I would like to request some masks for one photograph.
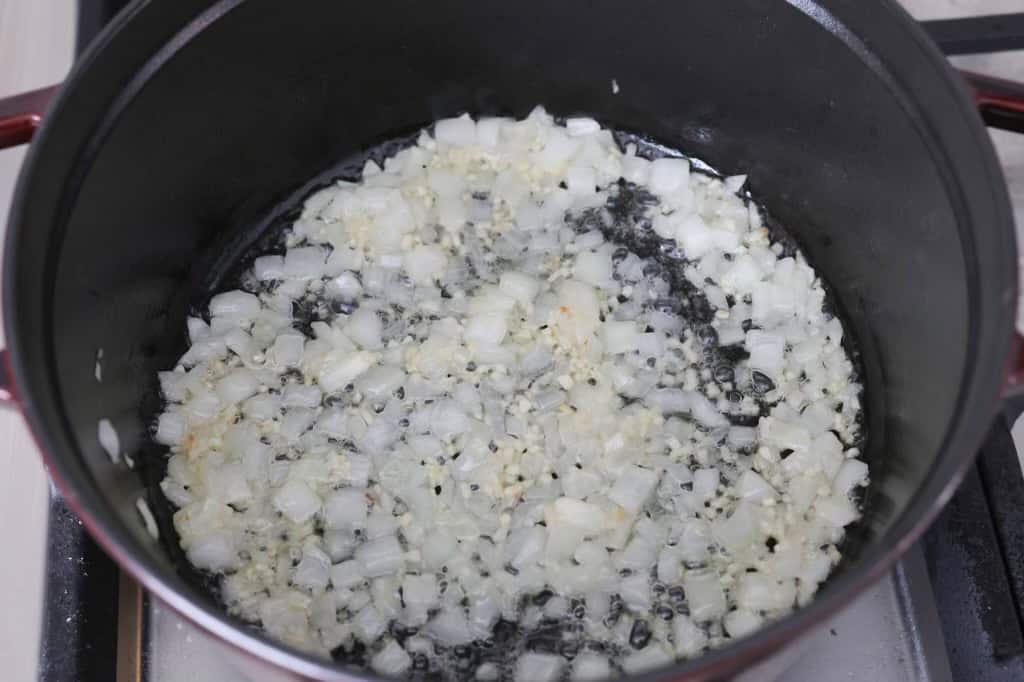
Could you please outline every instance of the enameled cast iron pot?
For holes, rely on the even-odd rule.
[[[917,25],[892,0],[629,0],[506,1],[154,0],[134,3],[95,41],[51,103],[21,175],[8,228],[2,285],[10,388],[37,438],[50,474],[101,545],[158,598],[235,647],[297,675],[334,680],[365,678],[271,642],[227,617],[184,563],[158,484],[164,461],[147,434],[159,404],[154,373],[172,366],[186,346],[184,316],[216,289],[260,232],[300,199],[304,185],[346,157],[382,140],[464,111],[522,116],[538,103],[557,114],[586,113],[614,127],[645,133],[729,173],[747,173],[755,196],[795,235],[834,291],[863,356],[871,486],[863,502],[864,518],[848,535],[843,563],[812,604],[750,636],[689,663],[641,676],[644,680],[721,679],[760,663],[844,605],[910,546],[953,492],[996,412],[1013,341],[1017,270],[1014,232],[1006,189],[988,137],[963,82]],[[139,470],[113,464],[97,442],[97,421],[111,418]],[[0,120],[0,139],[8,143],[28,139],[40,118],[28,115]],[[162,543],[148,537],[134,507],[146,495],[158,516]],[[996,94],[984,104],[1014,120],[1014,99]],[[26,113],[31,97],[0,105],[5,114]],[[103,382],[93,378],[98,348],[103,350]]]

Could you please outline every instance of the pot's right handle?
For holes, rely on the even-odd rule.
[[[1018,332],[1015,340],[1015,345],[1007,365],[1003,393],[1003,412],[1011,427],[1020,415],[1024,413],[1024,337]]]
[[[1024,49],[1024,13],[1008,14],[922,22],[922,25],[943,52],[948,55],[1001,52],[1009,50]],[[960,74],[968,87],[986,125],[1024,134],[1024,84],[960,69]],[[1004,388],[1004,409],[1011,422],[1024,411],[1024,338],[1018,333],[1006,368]]]
[[[1024,84],[962,70],[960,72],[970,89],[984,121],[988,126],[1020,133],[1024,133]]]
[[[948,56],[1000,52],[1024,49],[1024,12],[1006,14],[977,16],[962,18],[921,21],[921,25],[943,53]],[[960,72],[970,88],[984,120],[987,125],[1017,132],[1024,133],[1024,85],[1010,81],[966,71]]]
[[[1024,84],[967,71],[959,71],[970,89],[985,124],[992,127],[1024,134]],[[1004,413],[1011,426],[1016,419],[1024,412],[1024,337],[1018,332],[1014,340],[1014,348],[1011,353],[1005,373],[1003,397]]]

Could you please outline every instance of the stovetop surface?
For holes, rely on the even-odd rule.
[[[1024,586],[1024,515],[1015,509],[1024,498],[1020,466],[1007,428],[995,430],[963,487],[923,542],[914,547],[891,573],[808,638],[801,656],[787,668],[783,679],[792,682],[828,682],[869,678],[881,682],[939,682],[947,680],[993,682],[1024,681],[1024,639],[1020,607]],[[40,656],[40,677],[44,680],[147,680],[151,682],[273,680],[279,677],[265,671],[253,673],[242,658],[136,589],[84,533],[80,523],[56,496],[51,501],[44,631]],[[1014,201],[1018,224],[1024,225],[1024,139],[995,131],[994,135]],[[1020,10],[1019,0],[961,0],[947,3],[930,0],[904,0],[918,18]],[[1024,52],[955,58],[959,66],[1024,80]],[[125,1],[121,0],[80,0],[79,45],[83,45]],[[937,5],[947,10],[936,15]]]

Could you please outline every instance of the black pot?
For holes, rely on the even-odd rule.
[[[718,679],[752,666],[821,622],[889,568],[950,497],[995,415],[1013,342],[1017,271],[1015,237],[1006,189],[986,132],[965,87],[921,29],[890,0],[755,0],[506,2],[279,0],[167,0],[133,4],[96,40],[57,95],[31,148],[16,193],[5,251],[3,304],[12,386],[58,486],[102,546],[158,598],[225,641],[302,676],[340,680],[364,678],[270,641],[228,618],[183,561],[158,484],[165,462],[149,435],[159,404],[154,373],[171,366],[186,346],[184,318],[191,305],[204,303],[274,218],[299,201],[310,180],[373,143],[464,111],[521,116],[539,102],[556,114],[586,113],[614,127],[642,132],[730,173],[748,173],[753,192],[797,239],[833,289],[864,356],[870,488],[864,500],[864,519],[847,534],[843,563],[812,604],[752,635],[699,658],[637,679]],[[139,470],[113,464],[96,440],[97,421],[111,418]],[[148,537],[135,510],[141,495],[157,510],[163,544]],[[27,139],[39,119],[0,121],[0,141]],[[987,99],[990,109],[1013,109],[1009,96]],[[103,348],[103,383],[93,378],[97,351]]]

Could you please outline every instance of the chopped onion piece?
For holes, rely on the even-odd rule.
[[[287,481],[273,497],[275,508],[295,523],[304,523],[313,517],[320,509],[322,505],[321,500],[318,495],[309,488],[305,483],[298,481]]]
[[[659,477],[656,472],[633,465],[628,465],[615,481],[608,495],[611,500],[631,513],[635,514],[645,505],[657,485]]]
[[[411,667],[412,660],[407,652],[396,641],[391,640],[371,658],[370,665],[373,670],[382,675],[394,677],[403,673]]]
[[[553,682],[559,678],[564,667],[565,659],[557,655],[528,652],[519,656],[516,666],[515,675],[516,682]]]
[[[345,488],[330,493],[324,500],[324,520],[327,528],[353,530],[365,527],[367,516],[367,506],[364,489],[356,488]]]
[[[691,618],[697,622],[706,622],[724,615],[726,607],[725,595],[719,582],[718,576],[710,572],[687,571],[683,579],[683,585],[689,606]]]
[[[119,462],[121,458],[120,445],[120,440],[116,431],[109,419],[104,418],[99,420],[98,425],[98,439],[101,446],[114,464]],[[164,438],[167,438],[170,434],[164,433]]]
[[[342,351],[334,351],[326,356],[318,377],[319,384],[325,392],[332,393],[344,388],[368,369],[374,365],[379,356],[375,353],[363,351],[354,353],[349,353]]]
[[[370,578],[387,575],[391,575],[397,572],[403,563],[403,553],[400,545],[394,536],[387,536],[364,543],[357,548],[355,555],[356,559],[359,563],[362,574]]]

